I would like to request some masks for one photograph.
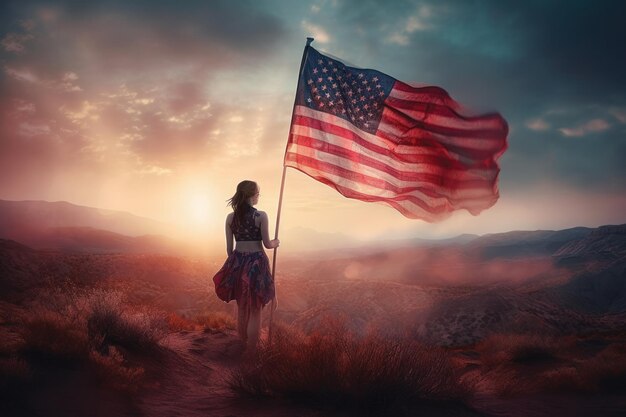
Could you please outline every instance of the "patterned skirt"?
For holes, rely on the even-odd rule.
[[[228,302],[234,299],[240,305],[248,306],[256,308],[261,308],[271,301],[275,295],[275,289],[269,264],[269,259],[264,251],[248,252],[240,252],[235,249],[226,260],[221,269],[214,275],[213,280],[217,296],[223,301]]]

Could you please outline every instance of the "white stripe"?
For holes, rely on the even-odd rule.
[[[303,106],[295,106],[295,114],[298,115],[312,118],[352,131],[362,138],[373,144],[387,149],[392,150],[396,147],[396,143],[390,141],[362,130],[346,120],[328,113],[319,111]]]
[[[444,145],[452,145],[464,148],[470,150],[490,151],[498,149],[502,146],[502,143],[495,139],[489,139],[470,137],[445,135],[443,134],[430,131],[427,131],[430,137]],[[399,126],[394,123],[386,123],[384,113],[378,128],[378,129],[378,130],[392,137],[396,137],[401,138],[406,136],[410,136],[409,128]]]
[[[323,171],[307,166],[301,166],[293,161],[286,161],[285,166],[293,167],[306,173],[314,177],[322,177],[327,179],[338,185],[359,193],[374,197],[382,198],[389,197],[396,197],[396,193],[387,192],[349,179],[341,176]],[[476,214],[492,205],[497,199],[497,195],[490,201],[466,201],[453,204],[449,202],[444,198],[432,198],[423,194],[418,191],[402,195],[412,195],[424,202],[426,206],[431,207],[436,206],[438,202],[444,204],[450,212],[454,210],[465,209]],[[408,200],[394,202],[403,207],[408,211],[415,214],[415,218],[420,218],[429,221],[439,221],[449,217],[451,213],[434,214],[428,211]]]
[[[388,103],[384,103],[389,107],[396,109],[414,119],[436,125],[447,127],[451,127],[469,130],[500,130],[502,126],[498,118],[491,117],[481,120],[466,120],[461,117],[447,116],[410,109],[402,107],[392,106]],[[433,104],[442,105],[450,108],[457,113],[460,113],[452,107],[438,100],[433,100],[433,97],[423,93],[419,94],[404,92],[396,89],[392,89],[388,97],[423,103],[433,102]],[[461,115],[467,117],[472,117],[472,116]],[[481,117],[479,115],[473,117]]]
[[[303,106],[296,106],[294,114],[320,120],[327,123],[352,131],[363,139],[375,145],[391,151],[401,158],[404,155],[417,155],[440,154],[431,148],[398,144],[389,140],[361,130],[346,120],[328,113],[319,111]],[[392,133],[389,128],[395,126],[383,124],[382,120],[378,128],[390,136],[400,138],[404,135],[404,131],[399,131],[396,127]],[[457,153],[450,150],[446,150],[448,155],[453,159],[468,165],[477,161]],[[464,138],[460,138],[454,139],[466,141],[461,146],[471,149],[481,149],[481,146],[466,146],[470,144],[476,145],[480,139]],[[454,141],[437,134],[431,134],[438,139],[442,137],[442,142],[451,143]],[[493,141],[490,141],[490,147],[493,147]]]
[[[487,198],[493,195],[492,188],[488,187],[454,190],[449,188],[445,188],[438,184],[425,181],[406,181],[400,180],[388,173],[354,161],[347,159],[337,155],[319,151],[315,149],[293,143],[290,143],[287,148],[287,152],[308,157],[316,160],[335,165],[348,170],[378,179],[386,181],[394,186],[399,188],[408,187],[420,187],[434,191],[441,195],[440,201],[483,198]],[[369,185],[365,185],[369,191],[362,193],[384,197],[394,197],[400,194],[384,188],[379,188]],[[414,191],[401,194],[413,195],[421,199],[428,198],[432,198],[419,191]]]
[[[388,151],[390,154],[384,154],[378,153],[367,148],[350,139],[313,128],[308,126],[298,125],[294,125],[292,132],[295,135],[312,138],[330,144],[335,145],[349,151],[366,156],[392,168],[398,171],[405,172],[444,172],[446,177],[450,178],[463,180],[474,179],[488,179],[494,174],[494,170],[477,168],[473,169],[467,169],[445,168],[437,164],[422,162],[407,162],[393,158],[393,152]],[[436,154],[442,157],[441,153],[428,151],[428,154]]]

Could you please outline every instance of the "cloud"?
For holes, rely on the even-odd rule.
[[[34,37],[30,34],[26,34],[8,33],[0,42],[5,51],[18,53],[24,51],[24,44],[29,40]]]
[[[410,44],[410,37],[413,32],[425,31],[433,28],[434,26],[432,22],[433,14],[433,7],[423,4],[422,4],[415,13],[409,16],[401,30],[393,32],[386,38],[387,42],[405,46]]]
[[[536,118],[530,120],[526,122],[526,127],[531,130],[538,131],[545,131],[549,129],[550,128],[550,124],[545,121],[544,119],[540,118]]]
[[[315,25],[305,20],[303,20],[301,24],[307,33],[308,36],[314,37],[316,42],[323,43],[327,43],[330,41],[330,37],[325,29],[319,25]]]
[[[33,124],[27,122],[19,124],[18,134],[22,136],[29,137],[46,135],[50,134],[51,130],[49,126],[43,123]]]
[[[580,137],[586,135],[590,133],[595,133],[604,131],[610,128],[611,125],[603,119],[592,119],[584,124],[571,128],[560,128],[559,130],[564,136],[571,137]]]
[[[609,113],[613,116],[614,116],[617,121],[622,124],[626,124],[626,108],[613,108],[609,110]]]
[[[59,1],[52,5],[25,2],[12,4],[12,24],[20,18],[29,19],[33,34],[19,35],[15,31],[4,36],[4,48],[23,49],[24,35],[30,38],[29,49],[21,54],[23,65],[61,71],[63,62],[73,62],[73,72],[80,74],[90,73],[90,78],[101,76],[110,79],[143,70],[145,79],[178,68],[208,73],[241,65],[272,54],[277,43],[285,37],[287,31],[282,21],[258,7],[252,2],[234,3],[226,1],[189,1],[184,7],[162,2],[126,2],[113,0],[105,4]]]

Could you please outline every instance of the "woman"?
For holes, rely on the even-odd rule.
[[[261,309],[275,297],[275,288],[269,265],[269,260],[263,249],[263,244],[268,250],[279,246],[279,239],[269,240],[268,215],[252,207],[258,203],[260,189],[256,183],[247,179],[238,184],[236,193],[228,200],[228,204],[232,206],[233,212],[228,214],[225,222],[226,244],[228,257],[221,269],[217,272],[213,279],[218,297],[227,302],[236,299],[238,307],[238,332],[244,347],[251,352],[256,351],[257,344],[259,337]],[[236,241],[236,247],[233,251],[233,235]]]

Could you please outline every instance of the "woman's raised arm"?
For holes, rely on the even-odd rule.
[[[269,235],[269,223],[267,214],[264,212],[260,212],[261,216],[261,229],[263,242],[264,246],[268,249],[272,249],[278,247],[280,243],[279,239],[270,240]]]

